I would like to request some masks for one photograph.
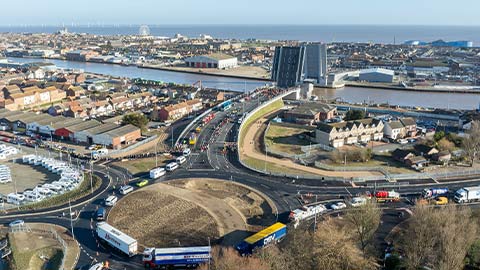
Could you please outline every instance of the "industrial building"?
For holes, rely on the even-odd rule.
[[[296,86],[303,82],[303,73],[305,53],[305,47],[294,47],[286,46],[284,47],[276,47],[273,61],[272,76],[272,80],[276,82],[277,86],[281,88],[287,88]]]
[[[304,73],[305,71],[304,79],[312,81],[315,85],[326,86],[327,80],[327,74],[328,70],[327,65],[327,48],[326,44],[309,44],[305,46],[305,50]]]
[[[378,68],[376,69],[372,69],[362,70],[359,75],[359,81],[371,82],[392,83],[394,80],[394,71],[386,69]]]
[[[199,56],[195,56],[184,59],[187,67],[198,68],[213,68],[224,69],[233,68],[238,66],[237,58],[229,55],[218,53],[212,54]]]

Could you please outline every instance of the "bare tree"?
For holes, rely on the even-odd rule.
[[[209,270],[270,270],[267,264],[259,259],[251,256],[243,257],[239,256],[238,252],[232,248],[228,248],[214,247],[212,250],[212,259],[210,265],[206,264],[202,266],[198,269],[203,270],[211,269]]]
[[[414,210],[414,215],[410,220],[403,236],[402,244],[405,255],[406,264],[408,269],[418,269],[424,266],[429,266],[435,269],[444,270],[459,270],[464,268],[467,253],[476,238],[478,226],[472,217],[470,209],[463,207],[449,206],[438,209],[426,206],[417,206]]]
[[[367,203],[357,208],[353,209],[346,214],[345,218],[354,231],[354,236],[357,240],[364,255],[366,257],[366,252],[367,248],[372,242],[375,231],[377,230],[380,224],[381,214],[381,210],[374,201],[368,201]]]
[[[356,243],[352,240],[352,236],[347,233],[347,230],[336,225],[332,219],[327,219],[318,226],[318,229],[314,237],[314,246],[313,251],[314,255],[315,269],[337,269],[341,270],[360,269],[376,269],[377,267],[373,261],[365,258],[361,250],[357,247]]]
[[[472,121],[470,130],[468,131],[468,135],[463,141],[463,149],[467,158],[470,162],[470,163],[472,167],[474,163],[478,156],[478,154],[480,150],[480,123],[477,121]]]

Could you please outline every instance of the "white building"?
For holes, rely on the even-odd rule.
[[[200,68],[215,68],[222,69],[233,68],[238,66],[237,58],[229,55],[218,53],[212,54],[199,56],[195,56],[184,59],[187,67]]]
[[[372,69],[362,70],[359,75],[359,81],[374,82],[392,83],[394,80],[394,71],[386,69],[380,68],[375,68],[377,69]]]

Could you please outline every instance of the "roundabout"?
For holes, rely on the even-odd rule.
[[[274,221],[276,208],[262,193],[246,186],[236,183],[205,178],[190,178],[192,179],[173,180],[148,186],[138,190],[122,198],[110,212],[108,216],[108,222],[120,230],[138,240],[140,245],[144,247],[162,247],[208,245],[208,241],[225,245],[234,245],[250,234],[249,231],[255,230],[257,226],[264,226]]]

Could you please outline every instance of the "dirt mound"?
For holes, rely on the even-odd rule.
[[[203,179],[174,180],[166,184],[162,183],[149,186],[130,194],[118,202],[116,206],[109,213],[108,222],[138,240],[140,244],[146,247],[166,247],[196,245],[207,245],[209,237],[212,241],[218,240],[227,245],[232,245],[237,243],[248,235],[249,225],[268,225],[272,223],[273,213],[272,208],[261,195],[246,187],[231,182]]]
[[[219,236],[216,222],[203,208],[191,202],[161,192],[157,189],[145,189],[134,193],[119,202],[115,208],[109,214],[108,221],[114,226],[135,238],[143,245],[147,247],[168,247],[182,245],[202,245],[206,244],[208,237],[215,239]]]

